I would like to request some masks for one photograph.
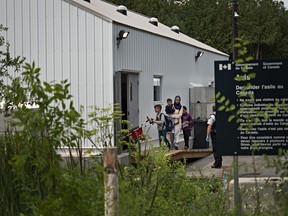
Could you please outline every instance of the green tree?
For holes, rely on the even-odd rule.
[[[245,38],[250,41],[249,53],[254,56],[254,59],[284,58],[288,57],[287,53],[288,29],[287,31],[288,17],[288,13],[283,6],[283,4],[277,1],[269,0],[260,1],[260,0],[253,1],[245,0],[240,0],[239,3],[239,34]]]
[[[192,0],[183,5],[178,6],[180,7],[179,15],[181,18],[183,27],[180,25],[182,31],[192,37],[200,41],[227,53],[231,53],[231,35],[232,31],[231,18],[231,10],[226,0],[214,1],[208,0],[198,1]]]

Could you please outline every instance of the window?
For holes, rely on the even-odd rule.
[[[161,82],[162,78],[158,76],[159,77],[155,76],[153,78],[153,89],[154,101],[161,101],[162,99],[161,84],[162,84]]]

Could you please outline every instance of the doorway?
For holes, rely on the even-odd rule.
[[[129,125],[122,125],[121,129],[130,129],[139,126],[139,74],[137,73],[120,72],[116,72],[115,77],[115,102],[120,104],[120,107],[123,113],[122,120],[127,120],[129,121]]]

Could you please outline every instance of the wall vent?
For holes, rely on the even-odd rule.
[[[171,30],[179,34],[180,30],[178,26],[173,26],[172,25]]]
[[[122,14],[127,16],[127,8],[125,6],[121,5],[117,7],[117,11]]]
[[[158,26],[158,19],[154,17],[152,17],[151,19],[150,17],[149,23],[154,24],[152,25]]]

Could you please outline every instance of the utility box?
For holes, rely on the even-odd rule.
[[[206,142],[207,123],[207,121],[205,120],[196,120],[198,119],[194,120],[194,131],[193,138],[194,136],[193,145],[193,149],[205,149],[209,148],[209,142]]]
[[[209,115],[213,113],[212,108],[215,103],[212,98],[215,98],[215,88],[213,87],[194,87],[189,89],[189,91],[190,113],[194,121],[193,134],[194,139],[193,140],[194,144],[193,145],[193,149],[205,149],[209,148],[209,142],[206,142],[207,122]]]

